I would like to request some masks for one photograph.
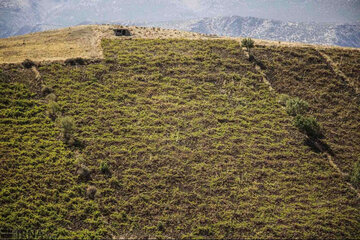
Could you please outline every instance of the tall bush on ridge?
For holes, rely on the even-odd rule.
[[[250,38],[244,38],[243,40],[242,38],[241,45],[241,46],[246,48],[249,53],[250,56],[251,54],[251,48],[254,48],[255,44],[254,45],[255,41]]]

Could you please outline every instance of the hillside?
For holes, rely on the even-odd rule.
[[[188,31],[206,34],[215,34],[220,36],[241,37],[249,37],[268,40],[294,42],[298,42],[314,44],[331,45],[360,48],[360,24],[329,24],[293,22],[287,22],[260,18],[250,17],[230,16],[232,17],[219,17],[180,21],[144,24],[144,25],[180,29],[178,30]]]
[[[350,181],[354,167],[360,156],[359,69],[359,51],[355,49],[325,48],[258,43],[253,51],[251,62],[237,40],[215,38],[170,30],[136,28],[139,37],[107,37],[106,32],[98,38],[102,55],[94,60],[46,61],[25,67],[21,64],[2,64],[0,68],[0,218],[0,230],[7,232],[22,230],[28,234],[37,229],[40,238],[153,238],[268,238],[360,238],[360,201],[359,186]],[[281,93],[306,100],[310,106],[307,115],[316,117],[324,136],[314,142],[294,126],[294,119],[283,105]]]

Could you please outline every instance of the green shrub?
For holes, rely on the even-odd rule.
[[[84,59],[80,57],[76,57],[78,58],[72,58],[65,60],[65,64],[68,65],[72,66],[79,65],[85,65],[87,61]]]
[[[107,174],[111,172],[110,171],[108,163],[105,161],[104,161],[100,163],[100,170],[103,174]]]
[[[60,119],[61,129],[62,127],[62,132],[65,142],[67,143],[73,138],[73,134],[75,129],[75,120],[74,122],[73,118],[67,116]]]
[[[304,114],[309,110],[309,106],[307,102],[297,97],[295,98],[286,100],[286,110],[289,115],[294,116]]]
[[[353,169],[352,173],[350,177],[350,180],[353,185],[357,187],[360,187],[360,160],[356,162]]]
[[[297,115],[294,120],[294,124],[301,132],[305,134],[310,138],[316,139],[322,137],[321,128],[319,124],[317,122],[315,118],[311,117],[306,117],[302,115]]]
[[[157,227],[158,231],[163,232],[165,232],[165,228],[164,223],[160,222],[161,223],[158,223]]]
[[[283,106],[286,106],[287,101],[290,100],[290,96],[286,94],[280,94],[278,98],[278,102]]]
[[[246,48],[249,53],[250,56],[250,52],[251,48],[255,47],[254,46],[254,42],[255,44],[254,40],[253,40],[250,38],[244,38],[243,40],[242,38],[241,45],[241,46]]]
[[[48,107],[47,112],[49,117],[53,120],[55,120],[57,116],[60,111],[61,108],[60,108],[59,104],[53,101],[50,101],[48,105]]]
[[[46,96],[52,93],[53,92],[52,88],[44,85],[45,86],[42,86],[41,90],[42,96]]]
[[[53,93],[51,93],[46,96],[46,100],[50,102],[51,101],[55,102],[57,100],[57,96]]]

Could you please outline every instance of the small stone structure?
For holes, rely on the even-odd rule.
[[[129,30],[127,29],[113,29],[116,36],[131,36],[131,34]]]

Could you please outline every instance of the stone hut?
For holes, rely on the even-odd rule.
[[[131,36],[131,34],[129,30],[127,29],[113,29],[114,31],[115,36]]]

